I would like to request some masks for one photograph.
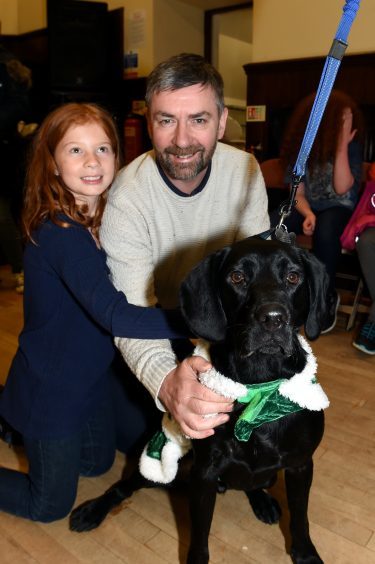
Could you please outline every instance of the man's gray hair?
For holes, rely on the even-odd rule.
[[[198,84],[201,84],[203,87],[210,86],[214,91],[219,114],[220,116],[225,108],[224,97],[224,85],[222,77],[218,71],[200,55],[188,53],[183,53],[170,58],[156,66],[149,76],[147,80],[146,96],[145,97],[147,106],[150,107],[153,95],[165,91],[172,91]]]

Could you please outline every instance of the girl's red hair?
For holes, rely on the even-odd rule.
[[[56,176],[56,164],[54,158],[56,147],[71,126],[93,123],[100,125],[108,136],[115,156],[115,173],[120,167],[120,145],[116,125],[108,112],[95,104],[87,103],[70,103],[59,107],[53,111],[46,117],[37,131],[32,146],[27,170],[22,218],[22,225],[25,238],[32,241],[32,232],[44,221],[48,219],[61,226],[68,227],[68,223],[63,221],[59,215],[63,212],[66,216],[92,230],[94,234],[98,232],[107,196],[108,189],[99,197],[97,209],[93,217],[88,216],[86,206],[80,206],[75,202],[75,198],[66,188],[60,176]]]

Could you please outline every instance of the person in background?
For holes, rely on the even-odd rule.
[[[202,259],[216,250],[237,240],[266,231],[269,227],[267,195],[259,165],[253,155],[219,142],[224,134],[228,111],[224,103],[222,76],[200,55],[185,53],[173,57],[159,64],[148,77],[146,95],[148,127],[154,149],[135,159],[119,173],[110,192],[99,235],[107,254],[114,285],[125,292],[130,300],[140,305],[153,305],[158,303],[163,307],[176,307],[180,283],[189,271]],[[232,403],[200,384],[191,363],[191,347],[180,342],[133,340],[119,338],[116,343],[130,368],[149,391],[159,409],[169,411],[179,423],[184,433],[194,438],[203,438],[213,434],[215,427],[227,421]],[[216,414],[208,419],[206,414]]]
[[[375,228],[371,227],[361,233],[357,242],[356,247],[363,275],[365,279],[370,295],[372,302],[367,320],[361,327],[357,336],[352,343],[354,347],[369,355],[375,355]],[[374,211],[375,214],[375,206]]]
[[[154,308],[142,308],[129,304],[124,294],[116,290],[110,281],[106,258],[97,236],[108,190],[119,164],[119,144],[116,128],[109,114],[94,104],[67,104],[56,109],[44,120],[35,137],[27,177],[22,224],[27,241],[24,256],[25,283],[24,300],[24,326],[19,338],[19,344],[0,398],[1,430],[6,434],[5,422],[21,435],[29,465],[27,473],[0,467],[0,510],[32,520],[47,522],[62,518],[71,511],[76,495],[79,475],[95,476],[108,470],[114,461],[116,444],[109,371],[115,352],[112,335],[134,338],[155,339],[182,338],[188,334],[178,311],[165,311]],[[129,397],[123,404],[122,416],[131,434],[136,438],[144,432],[143,422],[135,417],[132,402]],[[191,364],[203,370],[211,365],[198,357]]]
[[[290,216],[284,222],[289,231],[312,236],[314,253],[325,265],[329,278],[329,289],[327,301],[327,316],[322,333],[327,333],[335,327],[340,297],[335,288],[335,276],[341,252],[340,237],[356,205],[362,176],[362,151],[361,142],[363,127],[362,113],[353,99],[341,91],[332,90],[307,163],[306,175],[298,187],[296,197],[297,203]],[[292,114],[286,128],[280,154],[285,169],[290,171],[295,164],[316,94],[311,94],[299,103]],[[271,223],[275,225],[278,219],[277,213],[273,213]]]
[[[11,266],[11,280],[3,280],[3,284],[13,286],[18,293],[23,293],[23,267],[22,258],[23,250],[21,236],[16,215],[15,204],[19,198],[19,194],[22,190],[23,176],[23,154],[18,137],[17,125],[22,120],[27,119],[30,110],[28,93],[31,87],[31,71],[26,67],[11,53],[0,45],[0,166],[1,170],[0,191],[0,251],[7,264]]]

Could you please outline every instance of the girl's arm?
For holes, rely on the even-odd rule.
[[[352,112],[350,108],[346,108],[343,114],[341,131],[339,135],[338,144],[334,161],[333,180],[333,185],[335,192],[339,195],[346,194],[352,187],[355,180],[350,167],[349,156],[349,152],[348,148],[355,135],[357,130],[352,130],[353,118]]]
[[[296,204],[296,210],[305,218],[303,224],[303,231],[305,235],[312,235],[315,229],[316,217],[311,208],[308,201],[305,196],[305,188],[303,182],[299,184],[297,189],[296,196],[297,203]]]
[[[180,310],[165,310],[155,307],[142,307],[129,304],[124,294],[116,290],[109,278],[109,272],[103,253],[97,249],[94,241],[88,231],[82,227],[73,226],[66,228],[55,226],[45,238],[43,247],[48,255],[48,260],[74,297],[95,321],[114,336],[142,339],[170,339],[185,338],[191,336],[184,322]]]

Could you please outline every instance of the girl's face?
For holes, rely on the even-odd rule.
[[[73,195],[78,204],[87,204],[90,216],[94,214],[99,196],[109,187],[113,180],[115,171],[115,156],[109,139],[104,130],[99,124],[93,122],[82,125],[74,125],[70,127],[57,145],[54,156],[56,167],[56,175],[60,175],[66,187]]]

